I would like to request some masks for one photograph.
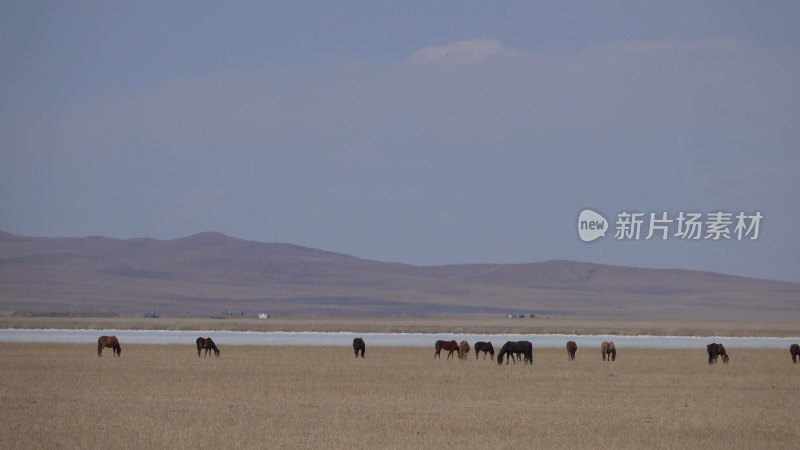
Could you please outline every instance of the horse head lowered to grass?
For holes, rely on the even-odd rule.
[[[198,337],[196,342],[198,357],[200,357],[202,350],[205,350],[203,357],[207,356],[209,352],[213,350],[214,354],[218,357],[220,355],[220,351],[214,342],[210,337],[208,338]]]
[[[508,358],[515,362],[514,355],[517,355],[517,359],[524,359],[524,362],[532,365],[532,343],[529,341],[508,341],[503,346],[499,352],[497,358],[498,365],[502,364],[504,358],[506,358],[506,364],[508,364]]]
[[[121,355],[121,347],[118,340],[116,336],[101,336],[98,340],[97,351],[98,357],[102,357],[102,350],[105,348],[111,348],[112,352],[115,356],[120,357]]]

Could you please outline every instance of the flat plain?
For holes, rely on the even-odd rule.
[[[175,317],[164,317],[156,319],[128,316],[103,318],[67,317],[21,317],[5,315],[0,310],[0,328],[43,329],[41,328],[110,330],[117,329],[142,330],[216,330],[273,332],[278,331],[301,331],[379,333],[443,333],[486,334],[599,334],[626,335],[764,337],[800,337],[800,326],[796,320],[741,320],[662,318],[634,319],[599,317],[544,317],[511,319],[498,315],[451,315],[399,317],[395,316],[377,317],[349,316],[340,317],[318,316],[293,316],[275,317],[265,320],[253,318],[227,318],[222,320],[198,317],[179,318]]]
[[[113,358],[109,349],[98,359],[94,345],[4,344],[0,351],[0,448],[105,448],[628,448],[796,448],[800,438],[797,416],[800,411],[800,364],[792,364],[788,350],[729,350],[731,363],[708,365],[705,350],[649,350],[620,348],[616,362],[602,362],[598,348],[579,348],[576,361],[569,361],[564,349],[534,348],[534,365],[513,364],[500,366],[488,359],[434,360],[432,348],[371,348],[367,341],[366,359],[354,358],[351,347],[311,347],[225,346],[220,357],[198,358],[194,346],[126,345],[123,341],[121,358]]]

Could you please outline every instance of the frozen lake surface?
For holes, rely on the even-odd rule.
[[[787,349],[791,343],[800,342],[800,338],[758,337],[680,336],[571,335],[567,334],[468,334],[388,333],[318,332],[258,332],[222,331],[113,330],[17,329],[0,329],[0,342],[76,343],[95,344],[100,335],[116,335],[123,344],[134,344],[193,345],[197,337],[212,337],[218,345],[313,346],[351,346],[354,337],[362,337],[368,346],[387,347],[399,346],[408,347],[433,347],[436,340],[466,340],[472,345],[477,341],[491,341],[496,347],[508,341],[530,340],[536,348],[562,348],[568,340],[575,340],[579,347],[599,347],[603,341],[614,341],[618,347],[637,348],[705,349],[706,344],[713,342],[723,343],[728,348],[761,348]]]

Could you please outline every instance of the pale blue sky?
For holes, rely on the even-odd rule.
[[[796,2],[672,2],[656,5],[639,2],[448,2],[96,2],[4,2],[0,16],[0,230],[22,235],[178,238],[206,230],[264,242],[286,242],[373,259],[417,264],[514,263],[564,259],[646,267],[694,269],[800,282],[800,5]],[[757,241],[621,241],[605,238],[586,245],[577,238],[576,217],[587,206],[613,219],[618,212],[761,212],[764,217]]]

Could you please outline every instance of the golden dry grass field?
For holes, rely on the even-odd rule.
[[[729,350],[731,363],[708,366],[705,350],[644,350],[619,348],[617,362],[602,362],[598,348],[579,348],[576,361],[568,362],[565,350],[534,348],[534,366],[510,365],[501,367],[489,360],[433,360],[433,348],[371,348],[368,341],[366,359],[354,359],[351,347],[265,347],[225,346],[219,358],[198,359],[194,346],[127,345],[122,343],[122,358],[113,358],[108,348],[99,359],[93,345],[5,344],[0,348],[0,449],[245,448],[600,448],[689,448],[796,448],[800,442],[800,364],[792,365],[788,350]]]

